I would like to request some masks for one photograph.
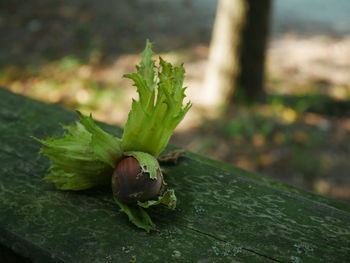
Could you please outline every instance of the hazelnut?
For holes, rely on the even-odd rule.
[[[149,173],[145,173],[143,172],[137,159],[133,157],[126,157],[119,162],[116,167],[113,173],[112,178],[112,186],[113,194],[117,199],[126,204],[137,204],[138,201],[143,202],[156,198],[160,191],[162,183],[162,179],[161,170],[157,171],[157,179],[151,179]]]

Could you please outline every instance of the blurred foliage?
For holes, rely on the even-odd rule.
[[[101,70],[101,66],[96,66],[96,53],[92,53],[88,62],[73,56],[66,56],[60,59],[52,61],[42,65],[29,64],[25,66],[19,65],[7,65],[0,67],[0,85],[5,87],[14,92],[24,94],[51,103],[58,103],[70,108],[78,109],[86,113],[95,112],[98,117],[105,115],[110,118],[110,113],[119,108],[117,104],[124,105],[125,93],[123,89],[115,88],[119,85],[121,76],[110,77],[109,79],[98,75]],[[110,122],[116,121],[113,118]]]

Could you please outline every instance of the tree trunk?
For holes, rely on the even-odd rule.
[[[221,104],[232,104],[234,98],[242,102],[255,102],[263,97],[264,69],[265,53],[269,24],[269,18],[271,6],[271,0],[219,0],[218,7],[209,54],[209,63],[203,89],[202,96],[205,105],[217,106]]]

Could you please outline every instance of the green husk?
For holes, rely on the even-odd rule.
[[[183,106],[183,101],[185,97],[185,88],[183,88],[184,72],[183,66],[175,67],[160,58],[159,68],[152,59],[152,44],[147,41],[145,50],[141,53],[141,62],[136,68],[138,72],[124,76],[133,80],[139,95],[139,100],[133,100],[132,107],[126,123],[122,139],[113,136],[103,130],[96,124],[91,115],[85,116],[78,112],[80,119],[75,124],[63,127],[65,132],[62,138],[35,139],[43,145],[40,152],[49,158],[52,164],[49,168],[49,174],[44,177],[45,181],[52,182],[59,190],[84,190],[100,184],[110,184],[113,171],[119,161],[126,156],[132,156],[137,159],[144,173],[148,173],[151,179],[156,180],[160,169],[157,157],[165,148],[174,130],[190,108],[190,102]],[[154,230],[155,226],[145,209],[155,205],[162,205],[174,210],[176,206],[176,197],[173,189],[165,189],[166,184],[163,177],[162,189],[157,199],[139,203],[135,206],[127,205],[115,199],[116,203],[134,225],[147,231]]]
[[[149,174],[151,179],[157,179],[157,174],[159,170],[160,172],[160,167],[158,162],[156,158],[153,156],[147,153],[141,152],[131,151],[129,152],[128,152],[123,153],[127,156],[131,156],[135,158],[136,158],[140,165],[141,169],[143,173],[147,173]]]
[[[100,129],[93,121],[91,117],[85,117],[81,115],[81,121],[69,126],[62,127],[67,131],[62,138],[49,138],[45,140],[35,139],[45,146],[41,148],[41,153],[49,158],[52,164],[49,169],[49,174],[43,179],[55,184],[56,188],[63,190],[82,190],[90,188],[99,184],[106,184],[110,182],[114,166],[108,163],[99,155],[99,150],[106,140],[112,145],[120,144],[119,140],[110,135],[99,133],[90,133],[84,124],[87,119],[91,125],[96,126],[96,130]],[[109,156],[117,161],[122,158],[122,153],[118,147],[107,150],[105,156]]]
[[[148,214],[142,207],[138,206],[133,206],[127,205],[119,201],[118,199],[114,198],[116,204],[120,207],[121,211],[125,213],[128,217],[130,221],[131,222],[138,227],[148,232],[151,230],[155,230],[156,226]]]
[[[168,208],[174,210],[176,207],[176,201],[177,201],[174,190],[172,189],[168,189],[167,191],[160,196],[159,196],[157,200],[149,200],[145,202],[138,202],[138,205],[144,208],[148,208],[155,205],[162,204],[166,206]]]
[[[183,86],[184,75],[185,71],[182,65],[178,67],[174,67],[169,63],[160,58],[160,64],[158,68],[155,67],[155,63],[152,59],[152,44],[147,42],[146,47],[141,56],[141,63],[136,67],[138,72],[125,75],[125,77],[133,80],[139,95],[139,100],[133,100],[132,109],[129,114],[122,138],[122,146],[125,151],[139,151],[149,153],[156,157],[162,152],[168,143],[173,131],[191,107],[190,102],[183,106],[183,101],[185,97],[185,88]]]

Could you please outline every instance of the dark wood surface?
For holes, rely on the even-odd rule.
[[[81,192],[64,192],[56,190],[52,185],[41,180],[49,165],[48,160],[38,154],[40,145],[29,136],[61,135],[62,130],[59,124],[69,124],[78,118],[74,113],[63,109],[58,106],[41,103],[0,89],[0,245],[9,248],[22,257],[29,258],[34,262],[107,262],[151,262],[336,262],[350,262],[350,209],[348,205],[287,186],[189,152],[175,165],[166,166],[166,179],[170,187],[175,188],[178,199],[178,207],[174,212],[158,206],[148,210],[158,227],[158,232],[147,233],[133,226],[113,201],[111,191],[107,186]],[[104,128],[118,136],[121,132],[121,128],[101,124]]]

